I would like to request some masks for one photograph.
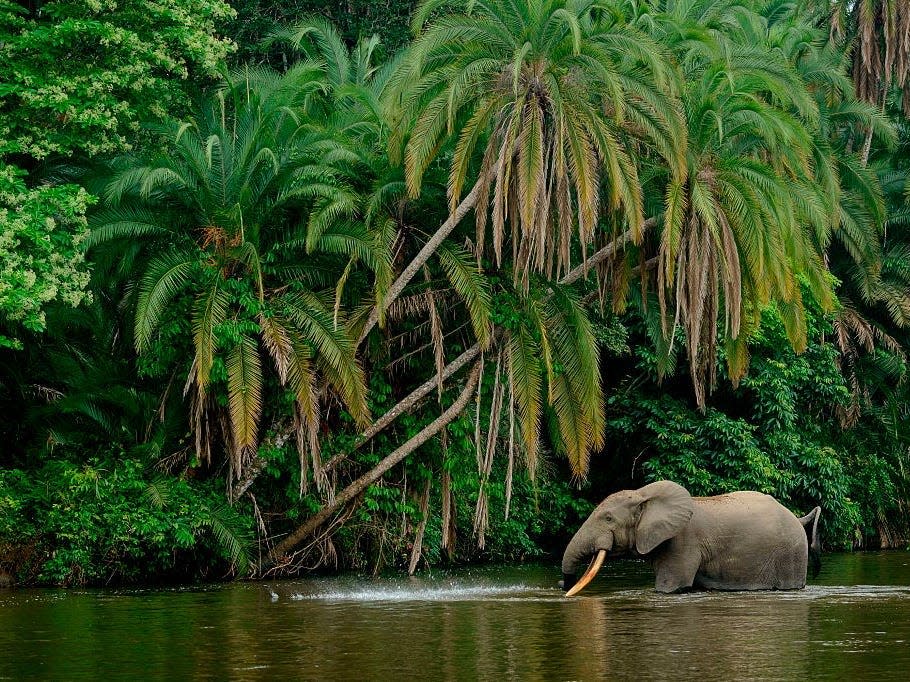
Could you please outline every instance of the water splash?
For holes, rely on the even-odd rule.
[[[451,583],[447,585],[428,585],[424,586],[402,585],[374,586],[353,586],[348,589],[334,589],[309,593],[293,593],[288,597],[294,601],[308,600],[340,602],[435,602],[462,601],[480,601],[534,597],[554,592],[523,584],[511,585],[476,585]]]
[[[376,585],[360,583],[341,585],[332,582],[309,584],[306,591],[295,591],[279,595],[270,589],[271,601],[295,601],[357,603],[455,602],[484,601],[567,601],[561,589],[527,584],[495,584],[457,583],[453,581],[446,584],[434,583],[420,585],[397,583]],[[811,585],[802,590],[790,591],[763,591],[745,592],[699,591],[677,594],[661,594],[650,588],[610,590],[608,586],[591,589],[570,602],[592,599],[609,602],[634,603],[657,607],[696,602],[724,602],[732,606],[749,606],[758,602],[791,601],[820,601],[840,603],[850,603],[881,599],[910,600],[910,586],[857,585],[853,586],[829,586]]]

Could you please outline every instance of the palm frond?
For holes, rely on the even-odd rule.
[[[257,446],[259,421],[262,410],[262,371],[257,342],[251,337],[244,335],[239,342],[229,351],[226,362],[229,410],[234,449],[232,460],[232,466],[235,478],[242,472],[245,460],[251,456]]]
[[[172,251],[153,259],[140,281],[136,308],[134,329],[136,347],[141,353],[149,347],[153,335],[160,325],[163,313],[169,302],[183,290],[197,267],[198,260],[192,253]]]

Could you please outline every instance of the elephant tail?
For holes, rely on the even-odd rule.
[[[818,534],[818,522],[821,509],[817,505],[812,511],[799,519],[806,533],[808,542],[808,555],[812,578],[817,577],[820,571],[821,566],[820,551],[820,542]]]

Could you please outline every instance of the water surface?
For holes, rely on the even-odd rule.
[[[611,562],[579,597],[567,600],[556,586],[557,566],[536,566],[440,571],[414,578],[337,578],[156,590],[0,590],[0,679],[310,679],[314,680],[415,679],[685,679],[718,680],[773,679],[907,679],[910,674],[910,552],[827,555],[820,577],[801,592],[656,594],[649,566],[634,562]]]

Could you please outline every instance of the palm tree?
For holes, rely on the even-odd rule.
[[[818,116],[816,104],[791,64],[774,51],[755,46],[754,35],[737,42],[737,31],[705,32],[703,27],[724,26],[730,18],[709,2],[686,6],[690,14],[673,17],[676,24],[666,22],[657,29],[675,35],[701,35],[700,39],[680,41],[678,59],[685,67],[686,88],[683,97],[688,130],[687,175],[667,181],[665,217],[659,249],[658,286],[662,308],[667,307],[666,294],[671,288],[675,302],[674,320],[682,324],[687,341],[690,368],[698,404],[704,406],[705,390],[714,386],[719,314],[722,318],[729,373],[735,383],[747,367],[746,342],[749,332],[757,327],[761,311],[774,300],[795,348],[805,348],[805,327],[800,277],[823,308],[833,306],[833,294],[822,256],[835,217],[837,196],[819,190],[819,178],[832,175],[826,158],[813,155]],[[732,2],[726,6],[748,27],[748,10]]]
[[[445,141],[457,137],[449,172],[448,189],[451,213],[459,206],[467,177],[476,172],[476,240],[478,255],[484,252],[489,209],[495,261],[502,264],[504,245],[510,241],[515,276],[527,284],[529,271],[558,276],[571,269],[575,233],[582,255],[595,240],[599,217],[606,207],[619,213],[638,239],[644,222],[641,192],[633,144],[644,142],[656,148],[673,168],[679,172],[685,136],[674,100],[674,74],[658,46],[614,14],[602,15],[593,1],[533,0],[522,4],[495,0],[472,3],[465,13],[445,13],[450,0],[429,0],[420,5],[413,22],[415,30],[423,29],[396,79],[403,86],[399,117],[408,126],[404,150],[407,184],[412,197],[419,193],[424,173]]]
[[[104,208],[93,217],[92,246],[111,241],[129,248],[130,240],[146,242],[147,265],[135,286],[135,348],[142,355],[155,348],[171,319],[190,301],[193,355],[185,392],[192,390],[191,418],[198,456],[207,462],[219,432],[229,453],[229,479],[238,479],[256,450],[263,407],[263,350],[271,357],[278,380],[293,392],[303,487],[310,455],[319,475],[320,385],[327,383],[359,424],[368,419],[364,378],[340,304],[338,273],[344,270],[343,280],[364,276],[356,266],[365,265],[378,281],[389,273],[389,257],[383,235],[358,219],[364,208],[358,188],[360,164],[357,146],[329,132],[307,113],[307,106],[327,89],[321,68],[305,61],[281,76],[265,70],[239,72],[205,104],[196,118],[187,122],[173,121],[161,128],[163,151],[149,159],[120,158],[104,191]],[[226,390],[226,411],[211,386],[217,383]]]
[[[530,271],[567,272],[572,260],[574,225],[578,224],[581,250],[574,259],[584,260],[585,251],[595,240],[601,193],[605,190],[610,209],[621,213],[630,226],[620,239],[640,238],[644,223],[634,150],[650,145],[680,171],[685,133],[676,107],[674,73],[656,45],[623,21],[621,9],[605,13],[598,4],[584,0],[538,0],[519,4],[496,0],[471,3],[468,9],[450,0],[428,0],[418,7],[413,24],[420,35],[396,68],[384,99],[395,125],[389,151],[393,162],[404,158],[408,191],[413,198],[420,194],[425,173],[441,150],[455,144],[448,182],[450,214],[402,270],[382,300],[377,301],[360,335],[361,342],[449,235],[477,205],[475,252],[483,259],[489,205],[492,209],[494,255],[500,264],[508,225],[516,268],[513,275],[527,286]],[[473,189],[461,198],[462,187],[469,174],[477,174]]]
[[[875,227],[881,211],[875,183],[841,147],[838,135],[858,118],[865,120],[875,112],[851,99],[843,62],[814,25],[778,2],[768,5],[732,0],[679,3],[660,0],[631,9],[636,24],[647,28],[654,40],[669,47],[683,71],[683,101],[688,131],[687,172],[674,179],[658,167],[649,174],[666,195],[658,253],[657,286],[662,311],[673,306],[672,321],[683,326],[697,402],[703,407],[707,388],[713,387],[718,344],[723,340],[730,378],[736,383],[748,366],[748,334],[757,327],[762,310],[774,302],[796,350],[805,346],[804,292],[828,310],[834,306],[833,286],[828,276],[825,254],[833,234],[853,241],[858,256],[871,263],[875,258]],[[670,330],[665,316],[664,333]]]
[[[842,426],[856,426],[865,407],[874,407],[872,396],[890,383],[901,380],[906,371],[907,356],[901,339],[910,325],[910,243],[907,238],[908,212],[904,198],[910,185],[906,172],[890,169],[883,173],[883,185],[890,208],[888,219],[876,233],[877,258],[870,263],[857,258],[849,242],[831,252],[831,270],[841,276],[841,284],[838,291],[840,306],[834,321],[834,341],[838,347],[841,370],[851,393],[851,402],[839,411]]]
[[[873,136],[889,148],[896,140],[895,130],[879,108],[859,97],[865,97],[860,87],[856,94],[848,76],[847,57],[830,41],[823,41],[822,31],[813,24],[814,16],[802,17],[785,17],[769,23],[769,34],[797,70],[813,94],[819,110],[818,134],[813,137],[815,166],[830,173],[819,178],[819,190],[838,199],[835,225],[825,255],[829,269],[838,279],[837,293],[838,305],[834,318],[834,341],[839,351],[839,362],[851,395],[850,405],[838,409],[843,426],[855,426],[874,386],[884,386],[885,377],[899,377],[903,371],[904,353],[894,333],[910,322],[910,281],[906,265],[908,251],[901,237],[902,210],[900,206],[906,174],[898,171],[867,166]],[[858,153],[851,151],[854,140],[865,134],[866,146]],[[887,213],[884,193],[893,199]],[[862,44],[860,52],[870,47]]]

